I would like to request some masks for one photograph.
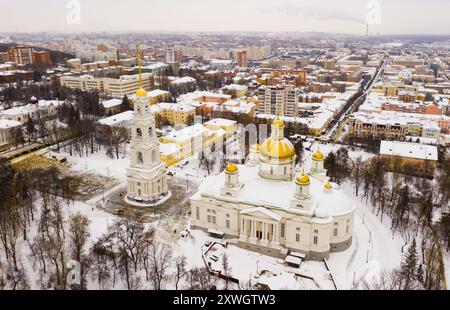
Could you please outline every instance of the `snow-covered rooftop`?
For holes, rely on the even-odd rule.
[[[109,100],[103,101],[102,104],[104,108],[109,108],[120,105],[122,104],[122,100],[120,99],[111,99]]]
[[[342,215],[352,211],[354,207],[352,200],[335,186],[332,190],[325,190],[323,182],[311,176],[311,192],[313,203],[316,207],[311,210],[307,211],[291,207],[291,201],[294,197],[296,183],[293,181],[274,181],[266,179],[260,176],[258,172],[258,167],[239,165],[239,180],[241,184],[244,184],[237,197],[226,197],[221,195],[221,188],[224,184],[225,178],[224,171],[218,175],[209,177],[200,185],[198,195],[212,196],[220,199],[229,200],[252,205],[256,208],[261,207],[267,207],[273,210],[277,209],[288,212],[308,215],[313,216],[313,221],[326,222],[332,219],[327,215]]]
[[[111,126],[115,125],[120,124],[125,121],[129,121],[133,118],[134,114],[134,111],[124,111],[126,112],[119,113],[109,117],[107,117],[98,121],[98,123],[102,125]]]
[[[22,125],[21,123],[16,121],[3,119],[0,119],[0,129],[5,129],[17,127]]]
[[[397,156],[418,159],[430,160],[437,161],[438,157],[437,147],[435,146],[416,143],[405,142],[389,141],[381,141],[380,150],[380,154],[383,155]]]

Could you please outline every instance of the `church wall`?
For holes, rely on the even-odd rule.
[[[238,210],[234,209],[233,204],[224,203],[221,207],[216,200],[202,200],[191,200],[191,226],[196,227],[203,227],[209,229],[214,229],[222,232],[228,235],[239,236],[239,222],[240,218]],[[215,223],[211,222],[208,222],[208,215],[211,217],[215,217]],[[228,219],[230,225],[228,229],[226,223]]]
[[[285,247],[292,249],[296,249],[305,252],[310,252],[310,244],[309,242],[311,234],[311,224],[307,222],[301,222],[290,220],[286,220],[285,244],[284,242]],[[299,243],[296,239],[296,234],[300,234],[300,238]]]
[[[353,212],[350,213],[345,215],[339,216],[333,216],[333,220],[330,233],[330,243],[333,244],[338,244],[343,242],[347,240],[352,237],[353,228],[354,214]],[[337,229],[337,236],[335,236],[335,229]],[[347,229],[347,225],[348,227],[348,232]]]

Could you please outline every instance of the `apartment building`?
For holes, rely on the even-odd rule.
[[[11,47],[7,49],[8,57],[9,61],[18,64],[26,65],[30,65],[35,63],[35,56],[32,47],[22,46],[19,46],[15,47]]]
[[[258,112],[264,114],[271,114],[273,115],[278,114],[284,116],[297,116],[298,112],[298,107],[300,92],[299,88],[280,86],[263,86],[258,89],[258,97],[259,103]]]
[[[247,67],[248,61],[247,55],[247,51],[238,51],[236,55],[237,66],[240,67]]]
[[[117,79],[109,78],[99,78],[89,75],[83,75],[81,76],[64,76],[60,77],[60,82],[61,86],[84,91],[96,91],[107,94],[115,98],[121,98],[126,95],[130,96],[136,93],[136,92],[140,87],[138,75],[125,75]],[[151,87],[150,80],[150,74],[143,74],[143,88],[149,91]]]
[[[383,113],[372,113],[356,112],[347,120],[348,132],[349,136],[356,137],[372,137],[398,140],[402,140],[407,136],[411,136],[435,138],[439,138],[442,133],[446,134],[449,130],[450,118],[445,116],[440,117],[435,115],[423,115],[422,117],[409,113],[399,113],[388,111],[383,111]]]
[[[195,115],[195,108],[191,106],[185,104],[171,103],[159,103],[156,105],[152,106],[152,111],[161,117],[164,121],[169,123],[174,126],[185,125],[189,125],[189,123],[193,122]]]

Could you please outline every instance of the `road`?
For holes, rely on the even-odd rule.
[[[365,101],[367,96],[370,92],[375,81],[377,81],[384,72],[386,65],[387,61],[384,59],[378,70],[376,75],[372,79],[366,86],[364,90],[361,94],[355,101],[341,116],[334,124],[334,125],[328,128],[326,132],[321,138],[321,139],[329,141],[330,140],[335,140],[342,129],[341,126],[344,125],[348,117]]]
[[[0,154],[0,157],[3,157],[7,159],[14,158],[23,153],[31,152],[39,149],[43,147],[43,145],[39,143],[31,143],[31,144],[12,150],[4,152]]]

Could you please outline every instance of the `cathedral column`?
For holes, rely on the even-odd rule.
[[[267,223],[265,222],[263,222],[263,236],[262,240],[265,241],[269,240],[267,238]]]
[[[268,246],[269,242],[268,237],[267,239],[268,227],[268,223],[266,222],[262,222],[262,235],[261,244],[264,246]]]
[[[279,244],[279,223],[273,224],[274,226],[274,234],[273,243],[278,244]]]
[[[246,220],[243,216],[241,219],[239,231],[239,235],[240,239],[247,239],[248,236],[247,235],[245,222]]]
[[[256,232],[255,225],[256,227],[255,223],[257,223],[253,220],[249,220],[250,226],[250,238],[253,240],[257,239],[256,238]]]

